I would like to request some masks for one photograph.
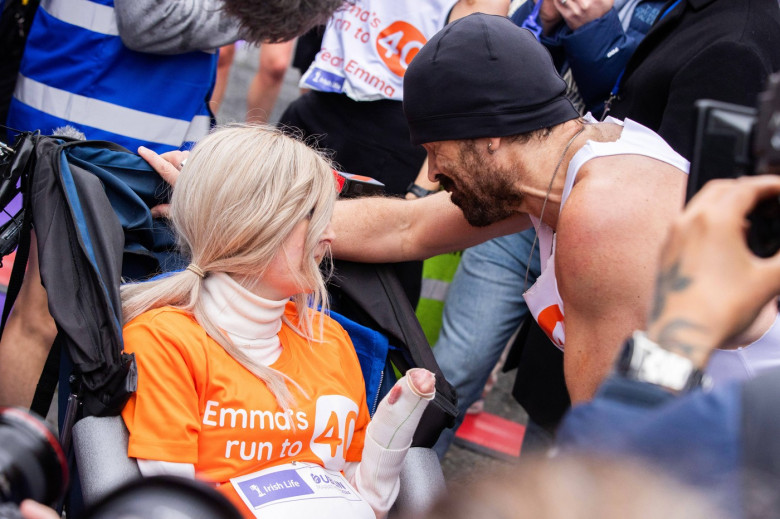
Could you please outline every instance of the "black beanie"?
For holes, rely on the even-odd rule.
[[[578,117],[579,113],[565,96],[566,84],[556,71],[549,53],[528,30],[519,27],[505,17],[476,13],[452,22],[431,38],[413,59],[404,76],[403,105],[413,144],[437,141],[516,135],[556,125]]]

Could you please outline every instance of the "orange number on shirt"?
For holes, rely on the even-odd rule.
[[[334,411],[330,413],[325,430],[317,437],[312,442],[329,445],[330,447],[331,457],[335,457],[338,449],[342,442],[340,431],[338,416]]]
[[[424,35],[415,27],[405,21],[396,21],[380,32],[377,38],[376,45],[379,55],[385,64],[394,73],[399,76],[403,76],[409,64],[413,58],[426,42]]]
[[[558,305],[551,305],[540,312],[537,318],[537,321],[540,327],[552,341],[560,347],[563,347],[563,341],[560,334],[563,329],[564,317]]]
[[[347,415],[344,422],[344,434],[345,442],[344,444],[345,450],[349,448],[351,442],[358,416],[356,412],[350,411]]]
[[[347,397],[342,395],[324,395],[317,398],[314,420],[314,427],[311,433],[310,446],[311,452],[321,459],[325,468],[336,470],[342,470],[346,460],[347,451],[351,444],[359,413],[358,405]]]

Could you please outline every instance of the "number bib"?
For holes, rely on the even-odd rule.
[[[293,462],[231,479],[230,482],[243,501],[256,517],[264,519],[288,519],[292,517],[316,517],[320,519],[328,519],[359,518],[374,519],[375,515],[373,511],[342,474],[311,463]]]

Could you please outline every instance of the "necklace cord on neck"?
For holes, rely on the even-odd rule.
[[[543,218],[548,200],[556,177],[562,163],[568,151],[577,137],[584,132],[586,126],[584,124],[570,140],[569,140],[559,158],[552,175],[542,206],[539,219],[540,223],[543,223]],[[537,228],[527,262],[524,283],[523,294],[527,289],[527,283],[532,259],[534,251],[538,242],[538,230]]]

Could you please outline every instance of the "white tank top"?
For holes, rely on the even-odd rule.
[[[401,101],[403,79],[407,66],[427,40],[444,26],[449,12],[456,0],[357,0],[352,4],[346,4],[343,10],[336,12],[327,24],[321,48],[310,67],[301,78],[298,86],[325,92],[344,93],[356,101],[370,101],[384,99]]]
[[[676,152],[659,136],[649,129],[629,119],[622,121],[609,117],[604,121],[620,125],[624,127],[618,140],[611,142],[599,142],[589,141],[574,155],[567,168],[565,184],[560,205],[562,209],[572,190],[578,171],[585,163],[593,158],[629,154],[646,156],[665,162],[688,174],[689,162]],[[564,304],[559,293],[555,273],[555,234],[551,228],[537,218],[529,215],[537,232],[541,263],[541,274],[533,285],[524,294],[527,305],[536,321],[556,346],[563,350],[565,340],[564,317]],[[585,118],[588,123],[598,122],[588,113]]]
[[[729,350],[714,349],[705,371],[709,374],[715,387],[731,380],[743,380],[752,378],[764,370],[780,366],[780,315],[778,315],[772,325],[759,339],[747,346]]]

